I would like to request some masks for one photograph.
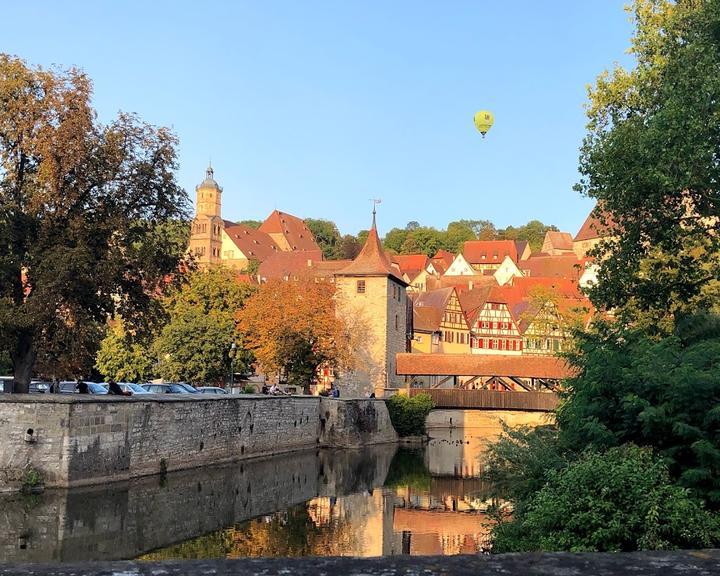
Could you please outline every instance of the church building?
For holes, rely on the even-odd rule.
[[[239,224],[223,219],[221,213],[221,199],[223,190],[215,180],[212,167],[208,167],[205,180],[196,187],[196,214],[192,223],[189,250],[194,256],[198,264],[205,267],[217,264],[222,264],[238,270],[245,270],[253,263],[261,263],[274,254],[280,252],[316,252],[320,250],[311,232],[302,219],[289,214],[274,210],[258,229],[243,224]]]

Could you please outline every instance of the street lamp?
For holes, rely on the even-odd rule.
[[[235,342],[232,342],[230,349],[230,366],[231,370],[230,379],[230,385],[232,389],[234,382],[234,360],[236,353],[236,349],[237,347]]]

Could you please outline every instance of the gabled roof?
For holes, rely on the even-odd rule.
[[[525,251],[529,244],[530,243],[526,240],[514,240],[516,247],[518,258],[518,259],[522,258],[523,255]]]
[[[349,260],[329,260],[327,261],[317,261],[313,262],[310,272],[315,278],[326,278],[334,276],[338,271],[347,266],[353,261]]]
[[[397,268],[393,267],[383,249],[373,219],[373,224],[369,232],[366,242],[358,256],[349,264],[335,273],[339,276],[387,276],[407,287],[408,283],[402,279]]]
[[[561,296],[571,298],[582,298],[584,297],[580,291],[577,281],[571,278],[551,277],[536,277],[530,276],[528,277],[517,277],[512,279],[512,286],[517,288],[523,294],[530,296],[532,290],[538,287],[543,287]]]
[[[605,218],[607,224],[605,227],[601,224],[600,220],[595,214],[602,211],[596,206],[590,213],[575,237],[573,241],[582,241],[600,238],[608,236],[609,232],[608,228],[611,228],[613,224],[612,220],[606,213]]]
[[[436,261],[444,263],[446,269],[453,262],[455,258],[455,254],[443,249],[439,249],[431,258],[431,260],[434,264]]]
[[[236,224],[225,228],[224,231],[237,247],[248,259],[262,262],[272,255],[279,251],[278,247],[269,235],[261,231],[240,224]]]
[[[573,239],[570,233],[557,231],[547,231],[545,237],[542,250],[545,251],[550,249],[573,252]]]
[[[292,251],[311,251],[320,249],[316,243],[311,231],[310,231],[301,218],[276,210],[275,209],[259,228],[259,230],[268,234],[282,234],[287,241]]]
[[[477,287],[470,290],[460,292],[458,296],[461,308],[466,317],[469,326],[473,326],[478,315],[488,300],[488,299],[494,287]]]
[[[414,274],[415,276],[428,265],[429,261],[428,257],[424,254],[411,254],[409,255],[396,255],[392,256],[392,261],[398,265],[401,272],[410,275]]]
[[[428,278],[427,284],[428,290],[444,287],[455,287],[458,294],[462,291],[483,287],[493,287],[498,285],[494,275],[486,276],[482,274],[475,275],[443,276],[438,279],[432,278]]]
[[[439,330],[443,315],[443,311],[433,307],[417,307],[413,306],[413,330],[417,332],[435,332]]]
[[[288,276],[296,276],[302,274],[307,274],[315,262],[322,260],[322,251],[318,250],[313,251],[293,252],[285,252],[279,251],[273,254],[261,263],[258,269],[258,275],[264,279],[283,279]]]
[[[445,310],[452,295],[455,291],[455,287],[447,287],[420,293],[417,296],[414,301],[414,306],[419,307],[432,307],[442,311]]]
[[[584,270],[584,266],[581,260],[574,254],[564,254],[559,256],[541,255],[533,256],[519,263],[519,267],[525,276],[534,277],[551,277],[566,278],[574,280],[578,279]]]
[[[463,256],[470,264],[487,264],[500,263],[504,260],[505,256],[509,256],[514,262],[518,262],[518,256],[517,247],[514,240],[476,240],[465,242],[463,248]]]

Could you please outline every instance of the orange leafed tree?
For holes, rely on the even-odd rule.
[[[349,365],[351,356],[351,334],[347,323],[337,314],[334,284],[316,282],[311,279],[303,279],[293,282],[272,280],[262,285],[258,291],[246,301],[243,309],[238,312],[239,330],[245,347],[253,353],[261,369],[266,373],[277,373],[280,379],[292,384],[302,386],[307,391],[316,378],[319,366],[343,369]]]

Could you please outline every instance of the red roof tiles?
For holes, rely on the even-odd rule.
[[[302,219],[286,213],[274,210],[263,223],[260,227],[259,230],[268,234],[282,234],[287,242],[291,251],[305,251],[320,250],[319,246],[317,245],[311,232]]]
[[[257,260],[261,262],[279,250],[272,238],[267,234],[244,225],[238,224],[224,228],[225,232],[241,252],[250,260]]]
[[[269,257],[261,263],[258,269],[259,276],[264,279],[283,279],[305,273],[310,269],[315,262],[322,260],[322,250],[315,250],[313,251],[291,252],[277,252]]]
[[[466,241],[463,248],[463,255],[469,264],[498,264],[502,262],[507,255],[515,262],[519,261],[518,260],[517,246],[514,240],[490,240],[486,241],[480,240]]]
[[[374,224],[368,235],[366,242],[358,256],[348,265],[337,272],[336,275],[343,276],[388,276],[404,285],[408,284],[399,275],[398,269],[393,267],[383,249]]]
[[[590,213],[575,237],[574,240],[579,241],[589,240],[603,237],[608,235],[609,230],[607,230],[613,226],[612,218],[611,220],[608,215],[604,215],[608,225],[604,228],[596,214],[599,210],[597,206]]]
[[[531,277],[554,277],[578,280],[584,269],[582,263],[575,254],[565,254],[556,256],[544,255],[533,256],[524,261],[520,262],[518,266],[524,275]]]
[[[563,379],[572,376],[572,370],[562,358],[547,356],[492,355],[476,354],[421,354],[401,353],[396,355],[396,371],[397,375],[482,376],[499,376],[525,378]]]

